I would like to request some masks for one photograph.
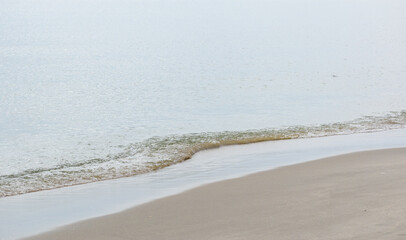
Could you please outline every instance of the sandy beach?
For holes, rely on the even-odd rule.
[[[406,177],[406,148],[352,153],[280,168],[251,175],[245,177],[218,182],[193,189],[180,194],[153,201],[119,213],[75,223],[28,239],[175,239],[332,239],[406,239]]]

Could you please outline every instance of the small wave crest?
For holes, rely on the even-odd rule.
[[[352,121],[310,126],[293,126],[276,129],[263,129],[257,130],[196,133],[181,135],[174,135],[163,137],[154,137],[128,145],[120,153],[95,159],[60,165],[50,168],[29,169],[20,173],[0,176],[0,197],[4,197],[14,195],[37,191],[81,184],[104,180],[126,177],[158,170],[174,164],[179,163],[191,158],[196,152],[207,149],[220,147],[226,145],[245,144],[258,142],[328,136],[381,131],[406,127],[406,111],[400,112],[392,112],[383,116],[366,116]]]

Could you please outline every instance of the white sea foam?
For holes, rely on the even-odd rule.
[[[244,131],[232,131],[194,134],[174,135],[163,137],[155,137],[126,146],[122,152],[107,155],[103,158],[98,158],[72,163],[67,163],[48,168],[28,169],[15,174],[0,175],[0,196],[6,196],[85,183],[130,176],[157,170],[190,159],[197,151],[227,145],[252,143],[256,142],[327,136],[388,130],[406,127],[406,112],[401,112],[379,117],[365,117],[348,122],[310,126],[296,126],[280,129],[264,129]]]

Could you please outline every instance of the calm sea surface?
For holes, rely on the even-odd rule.
[[[235,144],[260,141],[355,133],[406,127],[406,1],[400,0],[174,0],[0,0],[0,197],[28,192],[133,175],[164,167],[188,159],[196,151],[225,144]]]

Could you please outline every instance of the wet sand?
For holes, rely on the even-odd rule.
[[[211,239],[215,240],[224,239],[366,239],[406,239],[406,148],[401,149],[379,150],[347,154],[280,168],[243,177],[210,184],[190,190],[180,194],[153,201],[119,213],[75,223],[28,239],[141,239]]]

